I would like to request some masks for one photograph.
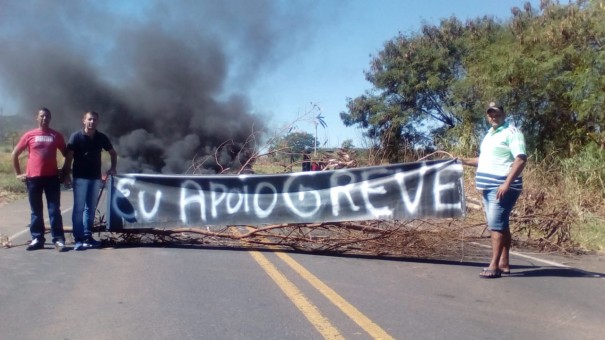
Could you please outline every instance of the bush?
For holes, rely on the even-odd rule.
[[[573,188],[580,189],[586,195],[585,191],[589,190],[591,194],[595,194],[605,199],[605,152],[595,143],[589,143],[583,150],[572,157],[561,161],[561,166],[562,176],[565,181],[565,185],[569,188]]]
[[[569,159],[558,159],[554,156],[536,162],[531,159],[523,173],[524,179],[524,191],[515,209],[514,224],[519,237],[524,238],[546,250],[562,250],[571,252],[584,251],[603,251],[605,247],[605,229],[602,222],[605,218],[605,153],[596,145],[591,145]]]

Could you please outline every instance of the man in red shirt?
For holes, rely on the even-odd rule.
[[[37,114],[38,128],[28,131],[22,136],[12,152],[13,167],[17,178],[26,183],[31,211],[30,231],[32,240],[26,250],[44,249],[45,233],[43,210],[43,202],[42,195],[45,193],[51,229],[52,241],[56,249],[61,252],[65,249],[65,239],[60,208],[60,183],[57,162],[57,149],[65,158],[66,152],[66,144],[62,135],[49,127],[52,113],[46,108],[41,108]],[[19,154],[28,149],[28,157],[25,175],[22,173],[19,161]]]

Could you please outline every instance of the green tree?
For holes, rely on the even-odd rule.
[[[399,160],[400,152],[411,147],[434,145],[434,135],[440,135],[461,123],[463,117],[462,113],[474,106],[467,101],[460,101],[452,92],[457,82],[465,77],[463,57],[467,52],[463,37],[465,26],[454,17],[442,21],[440,27],[424,24],[421,29],[422,34],[407,37],[401,34],[394,39],[385,43],[384,48],[371,62],[371,69],[366,74],[366,79],[374,85],[374,89],[357,98],[348,100],[347,106],[348,112],[341,112],[341,118],[346,126],[357,125],[366,130],[366,136],[372,139],[379,137],[391,160]]]
[[[486,89],[486,94],[500,99],[514,116],[516,122],[521,125],[530,146],[539,156],[554,152],[564,156],[575,152],[589,141],[587,133],[602,129],[605,103],[605,76],[604,32],[605,11],[595,2],[580,1],[564,6],[549,0],[542,0],[539,11],[526,4],[525,9],[513,8],[513,18],[508,24],[507,34],[499,36],[474,56],[479,62],[469,66],[468,78],[477,86]]]
[[[352,139],[345,139],[341,144],[341,148],[344,149],[351,149],[355,147],[355,146]]]
[[[269,152],[278,152],[281,154],[287,154],[289,159],[294,160],[300,158],[300,154],[312,150],[316,143],[316,138],[312,134],[305,132],[291,132],[283,137],[277,138],[272,141],[269,147]]]
[[[428,145],[458,147],[469,153],[477,149],[479,138],[487,128],[484,117],[484,109],[487,102],[497,100],[503,103],[512,121],[523,129],[530,151],[539,156],[554,152],[560,154],[572,153],[588,141],[588,133],[604,131],[605,125],[605,12],[601,1],[577,1],[564,5],[548,0],[542,0],[538,10],[528,3],[521,9],[513,7],[511,20],[502,22],[486,17],[461,22],[454,17],[442,20],[438,26],[424,24],[419,32],[411,35],[400,35],[385,43],[384,48],[372,60],[365,78],[373,84],[373,89],[354,99],[348,99],[347,112],[341,112],[341,118],[346,126],[356,125],[364,129],[366,136],[372,139],[379,138],[382,146],[391,160],[398,160],[403,149]]]
[[[316,144],[316,138],[312,134],[305,132],[292,132],[285,136],[285,142],[289,149],[293,153],[302,153],[306,150],[312,149]]]

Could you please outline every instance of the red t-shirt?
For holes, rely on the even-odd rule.
[[[52,129],[43,130],[39,128],[27,132],[23,135],[16,146],[19,150],[27,148],[28,152],[28,158],[26,172],[26,177],[55,176],[58,174],[57,156],[57,150],[60,150],[63,154],[66,150],[66,144],[62,135],[58,132]]]

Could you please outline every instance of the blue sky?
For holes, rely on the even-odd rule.
[[[355,146],[365,146],[360,130],[342,125],[339,114],[346,109],[346,99],[359,96],[372,87],[363,77],[372,56],[381,50],[384,43],[402,33],[406,35],[416,33],[423,23],[438,24],[441,19],[454,16],[461,20],[487,15],[503,20],[510,18],[512,6],[523,7],[523,0],[432,0],[417,1],[399,0],[220,0],[175,0],[170,2],[155,0],[107,0],[103,2],[82,0],[47,1],[43,0],[0,0],[0,74],[0,106],[4,114],[31,114],[41,103],[68,113],[73,119],[58,119],[65,129],[76,128],[83,108],[87,105],[101,111],[117,103],[124,110],[109,118],[114,119],[146,110],[145,114],[160,119],[160,125],[168,125],[175,120],[189,120],[194,131],[162,135],[157,126],[144,127],[165,146],[175,145],[190,134],[211,133],[221,124],[226,125],[218,111],[228,116],[229,110],[241,110],[231,120],[240,120],[240,125],[250,125],[250,115],[266,122],[273,133],[283,134],[288,127],[314,134],[314,125],[309,119],[315,104],[325,118],[327,128],[318,128],[318,139],[329,147],[339,146],[345,139],[353,139]],[[153,111],[166,102],[166,108],[183,102],[174,99],[182,95],[198,96],[184,107],[208,106],[187,116],[175,112],[164,118],[166,109]],[[122,125],[115,134],[116,139],[139,127],[126,128]],[[237,131],[245,136],[249,127]],[[209,145],[210,141],[200,141],[199,146]],[[165,87],[175,84],[173,93]],[[192,87],[198,92],[186,95]],[[215,139],[227,138],[220,134]]]
[[[352,139],[357,146],[364,143],[360,130],[345,127],[338,114],[346,109],[346,97],[354,98],[364,93],[372,85],[365,80],[364,71],[369,69],[370,55],[376,55],[386,41],[391,40],[399,33],[408,34],[417,32],[423,22],[438,24],[440,20],[453,15],[462,20],[488,15],[504,20],[511,17],[511,8],[515,6],[523,8],[524,0],[426,0],[422,1],[382,0],[373,1],[356,0],[338,2],[343,5],[328,19],[304,48],[292,52],[292,56],[258,81],[253,90],[254,106],[260,110],[270,110],[274,115],[274,120],[282,122],[287,125],[312,108],[311,103],[317,104],[326,118],[328,129],[319,128],[318,137],[322,143],[327,140],[329,146],[339,146],[345,139]],[[303,131],[314,133],[314,126],[310,123],[301,122],[295,125]],[[318,7],[327,1],[317,1]],[[532,1],[533,7],[537,3]]]

